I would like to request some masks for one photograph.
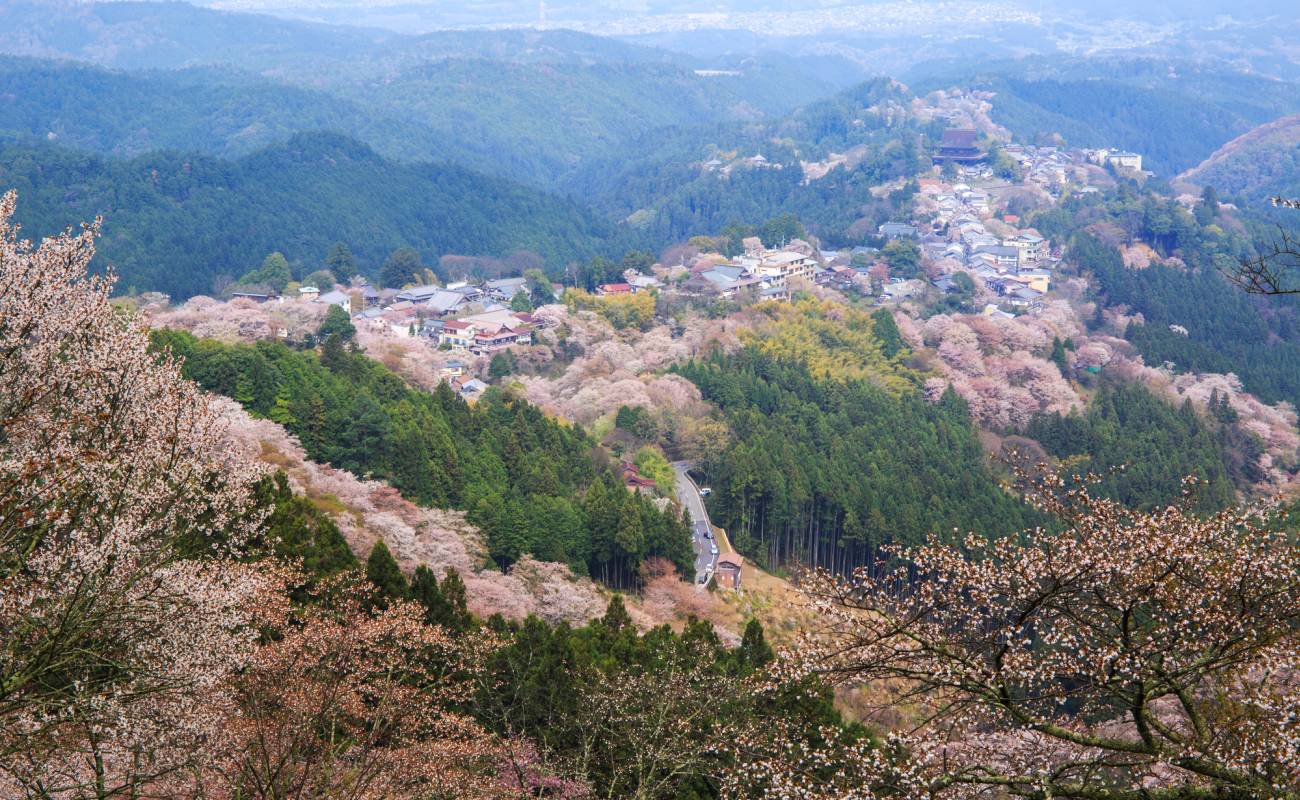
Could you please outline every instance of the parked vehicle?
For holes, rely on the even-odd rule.
[[[699,494],[703,497],[708,497],[711,493],[711,488],[707,487],[703,487],[699,489]]]

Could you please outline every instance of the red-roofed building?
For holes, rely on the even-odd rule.
[[[601,296],[614,295],[631,294],[635,292],[632,286],[626,283],[613,283],[599,286],[596,293]]]

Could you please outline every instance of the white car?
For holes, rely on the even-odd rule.
[[[716,556],[720,553],[716,544],[717,543],[711,544],[711,555]]]
[[[702,487],[699,491],[700,496],[705,497],[709,496],[711,493],[711,488],[707,487]]]

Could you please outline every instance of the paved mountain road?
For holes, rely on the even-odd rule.
[[[677,476],[677,497],[690,515],[694,546],[696,553],[695,567],[696,571],[695,584],[700,586],[700,578],[716,569],[717,556],[712,553],[712,549],[715,545],[715,540],[704,534],[712,532],[711,524],[705,507],[697,486],[687,473],[689,462],[676,462],[672,464]]]

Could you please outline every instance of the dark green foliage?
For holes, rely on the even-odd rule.
[[[403,246],[392,252],[382,265],[379,275],[381,285],[387,288],[400,288],[415,281],[417,273],[421,272],[424,268],[420,260],[420,255],[415,249],[408,246]]]
[[[1138,384],[1126,384],[1115,388],[1103,387],[1085,414],[1037,416],[1025,433],[1040,442],[1054,458],[1083,457],[1071,463],[1070,473],[1092,471],[1104,477],[1097,491],[1132,507],[1149,508],[1178,501],[1183,477],[1196,476],[1201,482],[1196,507],[1203,510],[1219,510],[1237,500],[1218,439],[1187,403],[1178,410]]]
[[[642,441],[651,442],[658,437],[658,426],[652,414],[645,408],[641,406],[620,406],[616,413],[615,426],[630,433]]]
[[[336,335],[342,340],[350,340],[355,337],[356,330],[347,311],[336,305],[330,305],[323,320],[317,330],[317,338],[323,340]]]
[[[410,599],[425,609],[425,620],[427,624],[438,625],[452,632],[463,632],[475,625],[472,616],[467,612],[464,585],[455,569],[449,569],[440,588],[435,574],[428,566],[420,565],[415,570],[410,587]]]
[[[426,505],[461,508],[486,535],[491,554],[505,567],[527,552],[542,560],[562,562],[620,587],[635,584],[639,563],[651,556],[665,557],[687,573],[693,558],[687,525],[674,514],[659,511],[648,499],[628,492],[619,479],[598,473],[589,454],[595,444],[582,429],[560,425],[533,406],[492,389],[472,408],[443,384],[433,394],[415,390],[377,362],[344,348],[337,333],[326,338],[320,357],[273,342],[229,346],[171,330],[154,333],[155,347],[168,347],[185,358],[184,374],[209,390],[235,398],[253,413],[274,419],[299,438],[310,458],[389,482],[411,500]]]
[[[305,134],[233,162],[188,153],[164,151],[124,161],[111,161],[42,144],[0,144],[0,186],[18,189],[21,200],[16,218],[31,236],[48,235],[81,220],[104,215],[104,236],[98,243],[98,264],[113,264],[121,278],[120,289],[161,290],[178,299],[212,292],[217,276],[237,277],[277,249],[291,262],[320,264],[338,239],[346,239],[371,274],[396,247],[414,246],[422,262],[431,264],[446,253],[499,256],[522,249],[536,252],[557,272],[571,258],[585,258],[603,250],[610,230],[573,204],[515,184],[445,164],[410,164],[385,161],[364,145],[333,134]]]
[[[737,652],[738,659],[747,666],[755,669],[763,667],[775,658],[775,652],[766,641],[762,626],[757,619],[750,619],[744,630],[741,643]]]
[[[332,576],[357,566],[357,560],[337,527],[327,514],[317,508],[306,498],[294,495],[285,474],[281,471],[259,485],[256,496],[273,500],[272,510],[266,521],[266,539],[271,542],[276,555],[296,562],[310,578],[315,579]]]
[[[702,759],[690,768],[677,772],[678,764],[662,764],[646,774],[627,768],[644,745],[693,747],[694,740],[657,743],[602,738],[621,733],[616,720],[608,720],[611,730],[597,736],[581,704],[594,693],[618,693],[629,674],[673,686],[670,675],[684,663],[699,665],[720,690],[712,697],[627,696],[618,706],[627,714],[645,705],[664,714],[651,717],[663,729],[671,729],[677,713],[690,718],[690,730],[709,734],[725,723],[742,726],[749,722],[791,720],[810,729],[845,724],[835,709],[830,689],[815,679],[803,682],[796,689],[757,701],[737,684],[772,656],[756,620],[746,628],[744,644],[732,651],[722,646],[710,624],[691,619],[679,635],[664,625],[640,635],[627,617],[619,596],[614,597],[604,618],[576,629],[564,624],[552,627],[532,616],[523,622],[491,659],[489,676],[473,705],[490,729],[503,734],[527,730],[541,752],[557,763],[579,763],[598,797],[652,797],[658,800],[698,800],[717,796],[708,775],[724,766],[720,756]]]
[[[1072,242],[1071,253],[1081,267],[1096,276],[1101,295],[1109,305],[1123,304],[1143,315],[1146,325],[1132,325],[1123,335],[1137,347],[1148,364],[1171,362],[1178,371],[1233,373],[1240,377],[1244,388],[1266,402],[1291,401],[1300,396],[1300,297],[1257,297],[1246,294],[1229,284],[1220,271],[1234,266],[1238,247],[1246,247],[1246,243],[1214,236],[1200,229],[1190,214],[1150,198],[1140,203],[1113,201],[1107,213],[1118,215],[1137,214],[1138,234],[1164,253],[1177,253],[1188,269],[1156,264],[1141,270],[1126,269],[1117,250],[1092,236],[1080,235]],[[1169,328],[1172,324],[1186,329],[1187,335]],[[1078,211],[1070,206],[1066,214]]]
[[[493,355],[489,364],[489,377],[494,380],[509,376],[517,369],[516,360],[512,351],[507,349]]]
[[[446,604],[448,616],[444,625],[453,630],[465,630],[471,623],[472,617],[467,608],[466,588],[458,572],[453,568],[449,568],[444,576],[441,586],[441,595]]]
[[[803,366],[774,361],[749,348],[736,356],[685,365],[678,371],[699,386],[705,398],[722,406],[736,441],[700,466],[714,490],[709,503],[716,522],[728,531],[737,549],[772,567],[793,561],[842,571],[874,561],[885,543],[920,544],[930,532],[951,538],[954,530],[973,530],[990,537],[1019,531],[1028,520],[1027,510],[995,483],[964,402],[951,391],[934,406],[912,392],[898,398],[867,382],[817,380]]]
[[[887,243],[883,249],[883,253],[888,263],[891,277],[898,278],[914,278],[920,276],[920,265],[921,257],[919,248],[914,241],[906,239],[896,239]]]
[[[347,284],[352,278],[358,274],[358,268],[354,255],[346,243],[336,242],[330,249],[326,257],[326,266],[338,281]],[[325,291],[330,287],[318,287]]]
[[[411,590],[405,577],[385,542],[381,538],[374,545],[367,560],[366,567],[366,578],[374,587],[377,603],[382,607],[393,601],[409,599]]]
[[[1065,345],[1059,337],[1054,336],[1050,356],[1050,360],[1056,365],[1063,376],[1069,378],[1069,364]]]

